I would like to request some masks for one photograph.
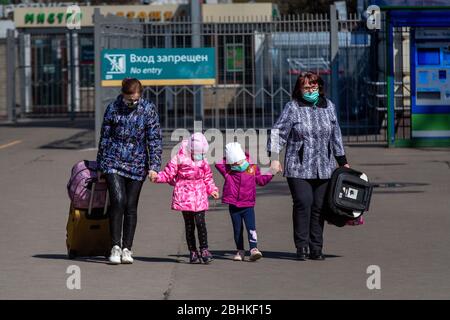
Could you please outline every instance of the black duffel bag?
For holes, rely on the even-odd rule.
[[[366,211],[368,211],[373,188],[372,184],[367,181],[367,176],[361,172],[350,168],[342,167],[338,167],[332,174],[329,184],[326,197],[327,208],[325,211],[325,220],[329,223],[341,227],[347,224],[349,221],[358,219]]]

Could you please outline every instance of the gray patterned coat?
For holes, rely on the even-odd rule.
[[[309,105],[301,101],[292,100],[286,104],[280,116],[273,126],[267,147],[272,159],[276,159],[286,144],[286,152],[284,164],[284,176],[287,177],[309,179],[329,179],[333,171],[336,167],[336,162],[334,158],[342,165],[346,164],[345,152],[342,140],[341,131],[338,123],[334,104],[328,99],[321,97],[317,107]]]

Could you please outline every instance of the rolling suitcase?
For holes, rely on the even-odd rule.
[[[108,193],[106,193],[105,204],[103,208],[92,208],[95,194],[96,183],[92,183],[91,196],[89,203],[88,209],[75,209],[71,202],[69,216],[66,228],[67,233],[66,238],[67,253],[70,260],[80,256],[103,256],[108,257],[111,249],[111,238],[109,224],[109,218],[107,210],[108,204]]]

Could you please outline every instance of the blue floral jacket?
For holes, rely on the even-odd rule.
[[[162,149],[162,138],[158,113],[155,105],[147,100],[140,98],[138,105],[134,108],[130,108],[124,104],[122,95],[119,95],[116,100],[109,104],[105,111],[98,151],[97,160],[100,170],[104,173],[115,173],[136,180],[144,180],[149,170],[153,170],[157,172],[160,170]]]

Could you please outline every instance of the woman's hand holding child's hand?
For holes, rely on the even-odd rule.
[[[218,199],[219,197],[219,193],[216,191],[215,191],[212,193],[211,194],[214,199]]]
[[[157,172],[156,172],[152,170],[150,170],[148,176],[151,181],[151,182],[155,183],[157,179]]]
[[[270,168],[272,174],[275,175],[278,173],[283,171],[282,168],[280,161],[276,160],[272,160],[274,161],[271,161]]]

